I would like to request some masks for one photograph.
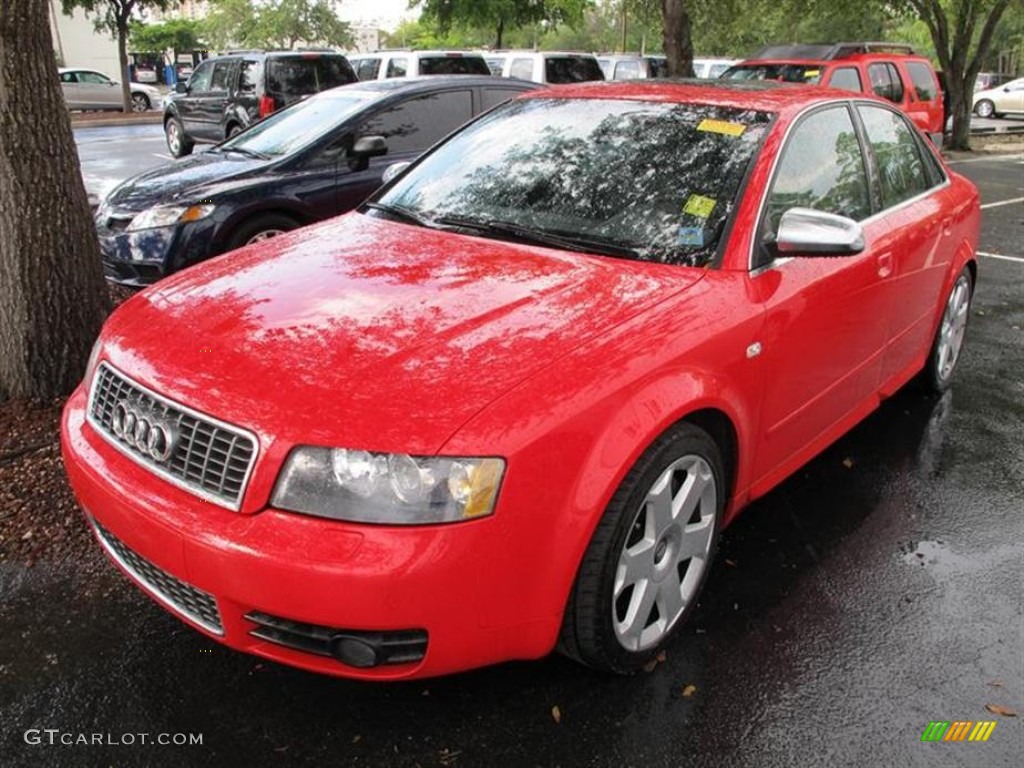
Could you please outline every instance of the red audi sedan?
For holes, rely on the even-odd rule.
[[[592,667],[626,673],[645,665],[694,611],[720,532],[750,500],[761,497],[916,376],[939,391],[948,387],[961,351],[976,272],[980,198],[972,184],[951,172],[903,114],[881,100],[813,87],[752,83],[650,81],[573,86],[532,93],[483,115],[401,171],[356,212],[218,258],[136,295],[112,315],[63,417],[63,449],[69,477],[100,546],[141,589],[189,625],[231,647],[313,671],[376,680],[431,676],[559,650]],[[382,149],[383,137],[356,136],[349,146]]]

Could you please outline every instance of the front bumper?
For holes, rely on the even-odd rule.
[[[501,530],[494,517],[455,525],[411,528],[346,524],[267,509],[252,515],[240,514],[200,499],[164,481],[114,450],[85,421],[86,395],[81,388],[70,398],[62,419],[62,450],[71,485],[107,554],[153,598],[201,632],[233,648],[319,673],[377,680],[435,676],[507,660],[538,658],[553,650],[561,616],[527,620],[528,606],[508,605],[508,623],[493,623],[495,595],[507,590],[507,581],[517,576],[493,565],[493,548],[501,546]],[[403,644],[389,663],[363,668],[322,653],[343,641],[372,637]],[[302,645],[324,627],[337,631],[318,647]],[[425,639],[425,654],[405,662],[400,654]],[[173,606],[165,595],[183,591]],[[154,593],[153,584],[163,583],[163,595]],[[293,642],[281,642],[282,630]]]
[[[113,282],[133,287],[140,287],[152,284],[166,276],[217,254],[216,222],[211,219],[196,222],[133,232],[113,229],[101,221],[97,226],[105,278]]]

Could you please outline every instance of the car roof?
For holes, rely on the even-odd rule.
[[[457,57],[483,57],[482,52],[452,49],[448,50],[435,49],[423,50],[391,49],[366,53],[351,54],[351,58],[357,59],[381,57],[386,56],[413,56],[420,57],[443,56],[456,58]]]
[[[404,78],[394,78],[382,80],[366,80],[343,85],[321,93],[340,96],[354,92],[362,92],[376,94],[394,93],[399,94],[414,92],[437,90],[454,86],[469,87],[494,87],[519,90],[531,90],[538,87],[538,83],[512,78],[503,78],[490,75],[433,75]]]
[[[592,53],[577,51],[542,51],[524,50],[504,50],[500,52],[503,55],[512,55],[521,56],[532,55],[542,57],[579,57],[598,58]]]
[[[650,79],[652,80],[598,81],[549,87],[528,94],[523,98],[598,99],[612,99],[675,103],[693,103],[777,113],[793,113],[815,103],[849,99],[853,97],[870,100],[879,100],[866,94],[858,94],[819,86],[768,81],[742,81],[686,79]]]

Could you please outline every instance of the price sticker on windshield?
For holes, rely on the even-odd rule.
[[[745,132],[746,128],[744,124],[720,120],[704,119],[697,125],[697,130],[707,132],[712,132],[736,137],[740,136]]]
[[[703,219],[709,218],[716,205],[716,200],[700,195],[691,195],[684,206],[683,213],[691,215]]]

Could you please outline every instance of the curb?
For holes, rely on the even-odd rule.
[[[115,127],[137,125],[161,125],[163,118],[163,112],[152,111],[147,113],[128,115],[121,113],[115,113],[111,116],[80,118],[75,115],[71,115],[71,125],[72,129]]]

